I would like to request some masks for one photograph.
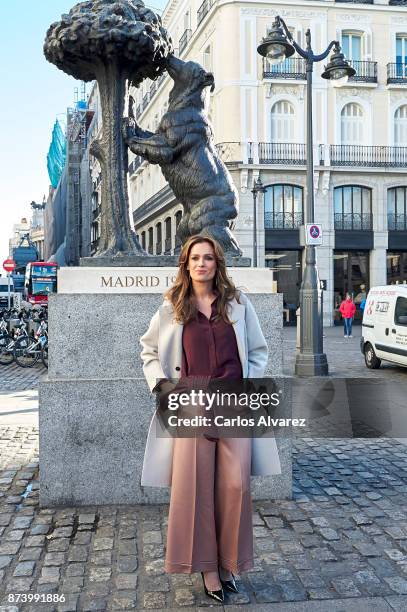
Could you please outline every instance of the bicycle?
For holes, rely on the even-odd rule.
[[[33,337],[28,335],[19,338],[14,345],[14,358],[17,364],[25,368],[29,368],[34,366],[40,358],[46,367],[48,367],[48,343],[47,324],[44,318],[42,319],[38,328]],[[32,319],[38,323],[39,319]],[[45,356],[44,347],[47,351]]]

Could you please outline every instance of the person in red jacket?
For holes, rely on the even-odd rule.
[[[352,323],[354,315],[356,311],[356,307],[352,300],[352,299],[349,293],[346,294],[346,299],[341,302],[339,309],[342,315],[344,322],[344,338],[352,338]]]

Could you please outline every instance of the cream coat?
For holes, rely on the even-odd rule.
[[[143,369],[150,391],[154,389],[159,379],[176,379],[180,376],[182,353],[182,339],[183,325],[173,321],[173,310],[169,300],[165,301],[151,319],[149,328],[140,340],[142,347],[141,358],[143,362]],[[244,378],[262,378],[267,364],[268,353],[267,344],[261,330],[257,315],[252,304],[245,294],[240,293],[241,305],[235,299],[230,302],[229,316],[233,324]],[[154,412],[150,425],[146,445],[141,482],[142,486],[170,486],[172,473],[173,438],[160,426],[160,422]],[[260,438],[253,438],[251,471],[252,475],[269,475],[282,473],[276,442],[271,432]]]

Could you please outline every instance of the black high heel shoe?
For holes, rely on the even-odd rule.
[[[224,601],[224,593],[222,588],[219,590],[214,591],[208,590],[205,583],[204,576],[203,572],[201,572],[205,593],[208,597],[212,598],[217,601],[221,603],[225,602]]]
[[[221,579],[220,578],[223,588],[226,590],[234,593],[238,593],[239,592],[233,573],[232,574],[232,578],[229,580],[225,581]]]

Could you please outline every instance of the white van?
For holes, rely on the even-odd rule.
[[[0,308],[7,308],[8,304],[8,278],[0,275]],[[10,303],[11,307],[13,306],[14,294],[14,286],[12,277],[10,277]]]
[[[390,285],[374,287],[369,291],[364,309],[360,347],[365,359],[366,366],[371,369],[380,367],[381,359],[407,367],[407,285]]]

